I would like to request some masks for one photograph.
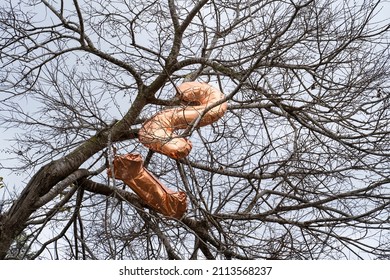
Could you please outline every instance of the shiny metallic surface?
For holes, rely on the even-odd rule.
[[[194,82],[186,82],[177,87],[178,95],[179,99],[183,101],[184,107],[174,108],[163,110],[152,117],[145,122],[139,132],[139,139],[141,143],[150,149],[161,153],[175,159],[185,158],[192,149],[192,144],[190,140],[175,134],[176,130],[189,128],[192,125],[199,127],[208,125],[220,119],[225,113],[227,109],[227,103],[223,102],[224,96],[222,92],[206,83]],[[155,210],[163,215],[180,219],[185,213],[187,206],[187,198],[184,192],[175,192],[169,189],[150,173],[147,169],[143,167],[143,161],[141,155],[137,154],[128,154],[114,157],[113,166],[115,178],[121,180],[127,185],[148,205]],[[108,175],[113,176],[109,170]]]
[[[147,169],[143,167],[143,160],[140,154],[127,154],[115,156],[113,163],[114,175],[115,179],[121,180],[127,185],[149,206],[156,211],[166,216],[180,219],[185,213],[187,206],[187,197],[185,193],[180,191],[179,192],[175,192],[169,189],[163,184],[151,173]],[[107,174],[112,177],[111,171],[109,169]]]
[[[224,97],[222,92],[206,83],[196,82],[186,82],[177,87],[179,97],[186,106],[177,108],[163,110],[152,117],[145,122],[139,132],[139,139],[141,143],[150,149],[166,155],[174,159],[178,159],[186,157],[190,152],[192,148],[191,140],[179,136],[174,132],[179,129],[186,129],[194,121],[201,116],[201,118],[195,126],[199,127],[208,125],[220,119],[225,113],[227,109],[227,103],[222,101]],[[187,105],[196,103],[198,105]],[[221,104],[216,104],[218,102]]]

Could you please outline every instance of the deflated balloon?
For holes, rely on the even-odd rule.
[[[182,107],[163,110],[144,122],[142,127],[139,132],[139,139],[141,143],[150,149],[161,153],[175,159],[185,158],[192,149],[192,145],[191,141],[183,137],[178,136],[175,131],[179,129],[185,129],[195,120],[200,117],[201,118],[197,125],[199,127],[208,125],[220,119],[225,113],[227,109],[227,103],[222,101],[224,97],[223,93],[214,87],[206,83],[196,82],[186,82],[177,87],[178,95],[179,99],[185,104],[196,104],[195,106],[189,105]]]

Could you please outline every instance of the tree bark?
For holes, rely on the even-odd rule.
[[[111,132],[111,138],[113,142],[123,139],[129,132],[129,126],[135,122],[146,102],[145,94],[141,90],[128,112],[123,119],[114,124],[111,128],[101,131],[86,141],[73,151],[63,158],[53,161],[43,166],[39,170],[30,180],[17,200],[15,200],[10,209],[0,217],[0,259],[5,259],[8,251],[15,237],[21,233],[26,226],[26,223],[31,215],[37,210],[37,201],[48,192],[58,183],[80,167],[83,163],[96,153],[106,147],[109,135]]]

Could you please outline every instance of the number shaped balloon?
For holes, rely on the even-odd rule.
[[[139,132],[139,138],[140,142],[150,149],[161,153],[175,159],[179,159],[188,155],[192,148],[192,143],[187,139],[179,136],[174,132],[179,129],[186,129],[191,123],[199,118],[196,126],[204,126],[212,123],[216,121],[224,115],[227,109],[227,103],[222,101],[224,97],[223,93],[206,83],[192,82],[186,82],[177,87],[179,98],[188,106],[163,110],[144,122],[142,127]],[[115,156],[113,163],[114,175],[109,168],[108,172],[108,176],[121,180],[133,190],[147,205],[163,215],[179,219],[183,216],[187,207],[186,193],[180,191],[176,192],[172,191],[163,184],[150,172],[143,166],[143,160],[140,154],[127,154],[120,156]],[[187,105],[196,103],[198,105]]]

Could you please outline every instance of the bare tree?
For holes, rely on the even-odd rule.
[[[139,259],[315,259],[390,258],[389,222],[390,202],[390,161],[389,22],[380,18],[386,1],[308,0],[277,1],[273,0],[245,1],[206,0],[128,1],[123,0],[95,1],[5,0],[0,5],[0,121],[2,128],[16,132],[13,144],[1,149],[10,161],[1,160],[3,181],[0,223],[0,258]],[[167,106],[182,106],[175,97],[175,87],[183,81],[206,81],[223,91],[229,104],[228,111],[222,119],[210,126],[194,129],[189,136],[195,147],[184,160],[173,160],[144,148],[137,139],[137,131],[144,120]],[[188,211],[181,220],[171,219],[154,212],[120,181],[108,178],[106,170],[113,148],[119,153],[139,152],[145,157],[145,166],[169,188],[186,191],[188,198]],[[27,182],[10,182],[11,171],[25,174]]]

